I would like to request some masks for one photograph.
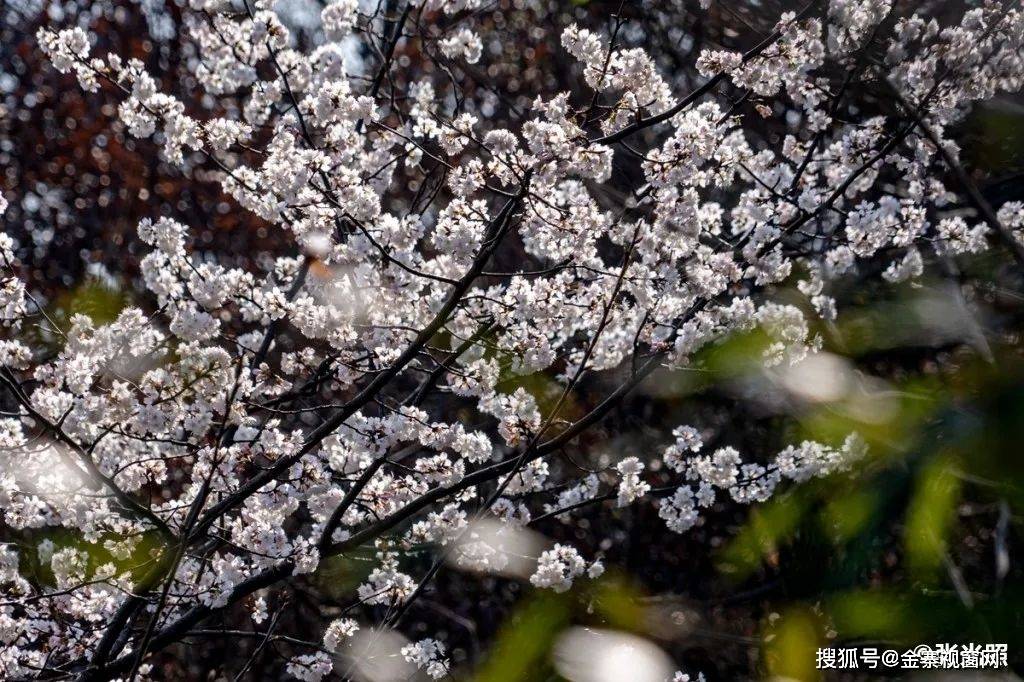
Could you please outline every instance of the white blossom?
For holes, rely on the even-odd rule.
[[[423,670],[431,679],[441,679],[447,675],[448,667],[444,645],[436,639],[426,638],[402,648],[401,653],[405,660],[415,665],[418,669]]]
[[[580,576],[586,571],[587,565],[576,549],[562,544],[556,544],[553,549],[543,552],[538,560],[537,569],[530,578],[530,583],[539,588],[547,588],[559,593],[568,591],[572,587],[574,579]]]

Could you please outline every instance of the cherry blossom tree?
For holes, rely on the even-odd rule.
[[[635,43],[657,33],[658,10],[623,1],[567,13],[551,1],[338,0],[307,16],[266,0],[190,0],[168,21],[196,91],[176,94],[143,58],[108,49],[89,13],[43,22],[33,41],[55,73],[72,75],[86,95],[116,109],[116,126],[143,141],[190,184],[214,187],[230,211],[276,237],[260,254],[208,249],[195,235],[206,229],[155,211],[136,226],[144,255],[125,254],[123,271],[140,293],[108,323],[51,316],[30,249],[11,222],[0,240],[2,287],[0,504],[5,542],[0,547],[0,670],[5,678],[143,679],[161,651],[231,617],[236,626],[220,635],[288,644],[287,675],[304,680],[363,678],[380,642],[392,644],[394,665],[440,679],[456,673],[443,636],[410,628],[410,613],[442,572],[500,575],[558,594],[602,576],[602,557],[565,539],[547,544],[536,528],[600,507],[607,516],[650,505],[672,533],[687,534],[713,506],[761,504],[779,490],[845,470],[866,454],[856,432],[835,442],[797,441],[776,452],[740,452],[698,424],[681,421],[662,434],[659,452],[616,452],[607,466],[587,468],[563,456],[650,378],[686,375],[702,353],[740,334],[760,334],[759,365],[770,369],[797,366],[820,350],[819,326],[843,319],[832,289],[857,272],[888,283],[909,282],[972,254],[989,252],[1008,268],[1024,267],[1024,203],[991,204],[964,166],[949,133],[979,103],[1022,88],[1024,13],[1015,2],[936,3],[889,0],[818,0],[779,10],[762,35],[737,21],[733,37],[688,56]],[[361,553],[373,563],[313,642],[276,629],[284,592],[333,561]],[[722,13],[730,3],[702,0],[684,12]],[[6,190],[0,208],[21,202],[17,185]],[[168,23],[151,13],[148,30],[165,34]],[[225,661],[232,674],[246,674],[251,662]]]

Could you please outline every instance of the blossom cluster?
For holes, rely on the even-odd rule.
[[[494,10],[475,0],[413,2],[418,16],[445,16],[417,41],[406,40],[406,15],[389,17],[379,76],[355,59],[350,45],[378,27],[355,0],[325,5],[313,41],[299,40],[274,4],[189,0],[183,24],[209,110],[186,106],[142,60],[96,49],[83,27],[40,29],[39,50],[94,97],[116,102],[118,124],[134,138],[154,140],[165,163],[218,183],[228,205],[289,243],[288,251],[261,254],[259,266],[204,251],[197,226],[160,214],[140,222],[139,296],[106,324],[79,313],[61,324],[47,318],[15,235],[0,234],[0,378],[13,403],[0,421],[0,512],[4,528],[28,539],[59,528],[76,539],[0,545],[0,677],[17,678],[42,668],[127,673],[138,652],[291,577],[313,574],[330,558],[370,546],[374,564],[354,592],[362,606],[402,613],[428,582],[405,559],[425,546],[453,556],[455,566],[502,574],[519,546],[510,538],[541,515],[570,520],[576,510],[611,499],[617,507],[653,503],[670,531],[685,532],[713,505],[763,503],[782,485],[842,471],[864,454],[861,442],[792,444],[769,459],[703,443],[708,433],[680,426],[659,457],[624,451],[605,470],[580,472],[547,457],[595,422],[652,371],[685,371],[707,350],[738,334],[760,331],[767,340],[762,365],[797,364],[820,349],[819,324],[840,317],[832,288],[868,262],[890,284],[919,279],[932,261],[997,249],[997,240],[1024,234],[1024,206],[1012,201],[989,216],[954,210],[963,194],[944,169],[960,155],[945,133],[977,102],[1021,87],[1024,72],[1024,11],[985,1],[948,26],[927,15],[900,15],[884,0],[831,0],[821,14],[783,14],[769,39],[754,50],[708,49],[693,60],[705,84],[687,94],[654,54],[573,22],[561,27],[548,49],[563,51],[580,79],[575,90],[539,92],[528,109],[499,120],[484,113],[495,104],[442,75],[461,68],[486,69],[500,54],[487,32]],[[602,574],[603,562],[565,541],[532,553],[528,584],[560,593]],[[332,619],[322,642],[288,660],[287,671],[297,679],[322,680],[365,622]],[[837,66],[900,92],[901,109],[836,115],[848,91],[829,69]],[[451,671],[443,642],[427,637],[400,649],[402,659],[437,680]],[[571,415],[572,392],[598,372],[616,386],[590,413]],[[793,123],[776,144],[757,133],[758,120],[785,110]],[[384,76],[415,58],[438,60],[409,83]],[[60,343],[34,347],[25,327],[39,324]],[[864,54],[878,33],[891,40],[879,65]],[[749,111],[722,94],[726,86],[753,99]],[[252,619],[266,621],[267,603],[257,600]],[[538,375],[549,378],[553,391],[533,390]],[[483,517],[500,525],[495,533],[478,532]]]

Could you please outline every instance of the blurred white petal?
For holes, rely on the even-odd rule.
[[[351,637],[351,644],[347,653],[349,672],[344,669],[338,669],[347,677],[351,674],[353,678],[362,682],[396,682],[409,679],[416,669],[400,654],[402,648],[410,642],[399,632],[392,630],[375,630],[367,629],[358,631]]]
[[[658,647],[649,641],[637,636],[615,631],[575,627],[565,632],[555,644],[554,655],[555,667],[562,676],[573,682],[664,682],[672,676],[675,667],[671,659]]]
[[[835,355],[823,352],[809,355],[801,361],[791,366],[783,366],[779,371],[779,381],[784,388],[795,396],[809,402],[834,402],[844,397],[850,389],[853,377],[848,362]]]
[[[446,559],[451,565],[464,570],[524,579],[530,576],[536,565],[536,558],[548,543],[544,537],[536,532],[494,519],[484,518],[471,524],[451,552],[446,553]]]

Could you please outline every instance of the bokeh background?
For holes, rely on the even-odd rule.
[[[756,362],[765,341],[756,335],[737,338],[700,356],[686,373],[658,374],[563,457],[600,470],[629,454],[654,459],[674,426],[688,422],[714,435],[711,444],[765,457],[806,438],[839,439],[854,429],[871,445],[868,459],[850,472],[790,489],[754,510],[723,503],[700,526],[681,536],[667,531],[652,504],[618,511],[600,504],[567,522],[546,519],[537,529],[553,540],[570,539],[588,555],[602,555],[610,570],[604,580],[563,596],[535,592],[522,582],[445,571],[411,615],[409,636],[443,636],[466,678],[495,681],[560,679],[552,644],[572,625],[600,625],[643,636],[670,654],[682,669],[718,680],[771,678],[819,679],[814,653],[817,646],[907,646],[940,642],[1006,642],[1013,670],[1024,673],[1024,324],[1024,278],[1001,252],[930,265],[926,279],[911,286],[885,286],[872,262],[836,286],[841,322],[816,327],[825,341],[823,355],[796,368],[765,372]],[[181,31],[183,8],[173,0],[73,2],[0,1],[0,192],[11,201],[2,228],[24,246],[35,278],[29,285],[58,321],[80,311],[107,322],[127,303],[152,308],[138,283],[136,226],[142,217],[171,216],[191,227],[196,248],[256,270],[293,248],[287,237],[240,208],[211,181],[213,169],[197,156],[183,170],[160,160],[159,141],[131,139],[117,119],[115,92],[83,93],[72,80],[47,67],[33,36],[39,27],[87,26],[97,51],[136,57],[199,119],[237,106],[201,93],[192,75],[194,51]],[[573,22],[607,32],[616,11],[628,18],[620,41],[649,49],[678,93],[700,82],[691,65],[702,48],[749,48],[795,3],[772,0],[721,0],[703,12],[695,0],[633,3],[498,0],[484,31],[493,36],[482,64],[444,74],[480,101],[495,124],[519,121],[536,94],[578,88],[578,72],[558,45],[557,27]],[[966,167],[994,205],[1024,197],[1024,98],[1009,95],[981,105],[955,130]],[[288,590],[280,629],[314,641],[371,566],[369,554],[334,560]],[[243,660],[251,644],[215,634],[217,629],[236,625],[229,619],[210,625],[210,635],[170,648],[158,661],[163,679],[208,679],[228,654]],[[301,43],[317,41],[320,4],[312,0],[282,0],[276,6]],[[399,45],[393,77],[396,91],[419,77],[441,77],[410,40]],[[754,141],[775,147],[793,126],[784,109],[750,127]],[[894,111],[868,83],[848,98],[851,118]],[[611,207],[636,177],[637,160],[620,152],[606,198]],[[276,679],[289,648],[285,642],[262,652],[248,679]],[[945,20],[955,20],[970,2],[911,3]],[[582,414],[608,387],[597,382],[584,386],[573,408]],[[520,379],[541,401],[557,394],[551,377]],[[357,41],[351,45],[353,68],[373,69],[373,54]],[[426,548],[410,557],[409,573],[423,573],[433,554]],[[802,294],[781,288],[773,296],[810,310]],[[667,472],[651,470],[652,485],[668,482]],[[398,179],[394,201],[409,193]],[[828,679],[860,679],[863,670]]]

